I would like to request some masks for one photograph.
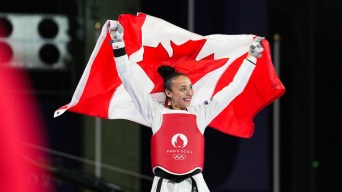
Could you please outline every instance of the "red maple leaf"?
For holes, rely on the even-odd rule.
[[[152,47],[144,46],[144,51],[143,60],[138,63],[153,82],[155,86],[151,93],[163,92],[163,81],[162,77],[158,74],[157,69],[160,65],[169,65],[175,68],[180,72],[186,74],[191,80],[193,84],[194,84],[205,75],[210,72],[224,65],[228,60],[228,58],[226,58],[215,60],[214,58],[214,54],[210,54],[210,55],[196,62],[196,57],[201,50],[206,41],[205,39],[201,40],[196,41],[190,40],[183,44],[177,45],[171,41],[170,41],[173,52],[172,58],[170,57],[164,47],[160,43],[156,48]]]

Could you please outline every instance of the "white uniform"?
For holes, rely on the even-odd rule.
[[[144,118],[151,126],[154,135],[160,128],[162,121],[162,114],[169,113],[186,113],[195,114],[198,128],[201,133],[204,134],[205,129],[214,118],[238,95],[242,92],[250,77],[255,67],[250,61],[244,60],[233,80],[230,84],[219,92],[209,101],[207,101],[195,106],[191,106],[187,107],[187,110],[173,110],[165,107],[159,103],[153,101],[149,94],[142,90],[138,82],[134,80],[130,64],[127,55],[115,57],[116,66],[124,87],[132,98],[136,106]],[[190,192],[192,188],[191,178],[189,178],[179,183],[175,183],[163,178],[161,192]],[[204,180],[202,173],[193,176],[197,184],[198,192],[208,192],[209,190]],[[155,175],[152,186],[151,192],[155,192],[156,190],[159,177]]]

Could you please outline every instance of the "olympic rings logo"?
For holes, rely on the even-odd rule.
[[[186,155],[184,154],[174,154],[173,157],[175,160],[184,160],[186,157]]]

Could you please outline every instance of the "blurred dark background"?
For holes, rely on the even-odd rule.
[[[99,120],[94,118],[68,112],[56,119],[53,118],[53,111],[69,102],[80,78],[97,38],[99,27],[108,19],[116,19],[120,14],[142,12],[161,18],[181,27],[202,35],[217,34],[254,34],[266,37],[273,51],[279,53],[279,64],[278,75],[288,91],[277,101],[279,108],[279,137],[275,139],[275,107],[273,103],[255,117],[256,129],[252,139],[242,139],[219,133],[212,129],[206,131],[206,151],[204,176],[211,191],[219,192],[329,192],[342,191],[342,186],[339,175],[342,174],[340,149],[342,132],[340,122],[342,105],[340,101],[342,86],[340,48],[342,41],[342,1],[334,0],[255,0],[218,0],[214,1],[194,0],[153,1],[149,0],[134,1],[86,0],[33,0],[29,1],[11,0],[0,4],[0,21],[12,33],[0,33],[0,44],[3,50],[11,52],[7,45],[18,48],[25,62],[19,66],[13,61],[12,66],[21,68],[27,72],[32,88],[27,90],[19,90],[24,94],[32,94],[36,97],[45,128],[48,147],[43,149],[51,155],[48,164],[65,171],[56,173],[51,180],[57,191],[149,191],[151,186],[151,172],[149,150],[150,129],[122,120]],[[97,155],[95,128],[101,124],[101,169],[96,169]],[[0,58],[0,62],[8,62],[10,58]],[[43,182],[44,178],[37,178],[36,182]],[[44,21],[46,25],[40,25],[39,21]],[[193,17],[192,24],[188,17]],[[34,39],[39,35],[45,37]]]

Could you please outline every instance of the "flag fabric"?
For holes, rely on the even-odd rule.
[[[153,100],[165,104],[166,100],[163,88],[163,81],[156,69],[162,64],[167,64],[173,66],[179,71],[188,75],[193,84],[194,94],[190,105],[199,104],[212,97],[231,82],[245,57],[256,35],[251,34],[231,35],[216,34],[204,36],[188,31],[159,18],[139,12],[137,15],[123,14],[117,18],[124,28],[124,40],[127,54],[129,57],[134,76],[144,87],[145,91],[150,94]],[[110,36],[108,32],[109,20],[103,25],[101,33],[70,102],[55,111],[55,117],[69,111],[86,115],[108,119],[123,119],[130,120],[145,126],[150,126],[142,117],[128,94],[125,90],[117,73],[111,45],[109,44]],[[256,67],[244,91],[238,95],[208,126],[222,132],[239,137],[249,138],[253,135],[254,129],[253,119],[258,112],[283,95],[286,90],[276,72],[272,63],[270,47],[266,38],[262,43],[264,50],[262,57],[258,59]]]

